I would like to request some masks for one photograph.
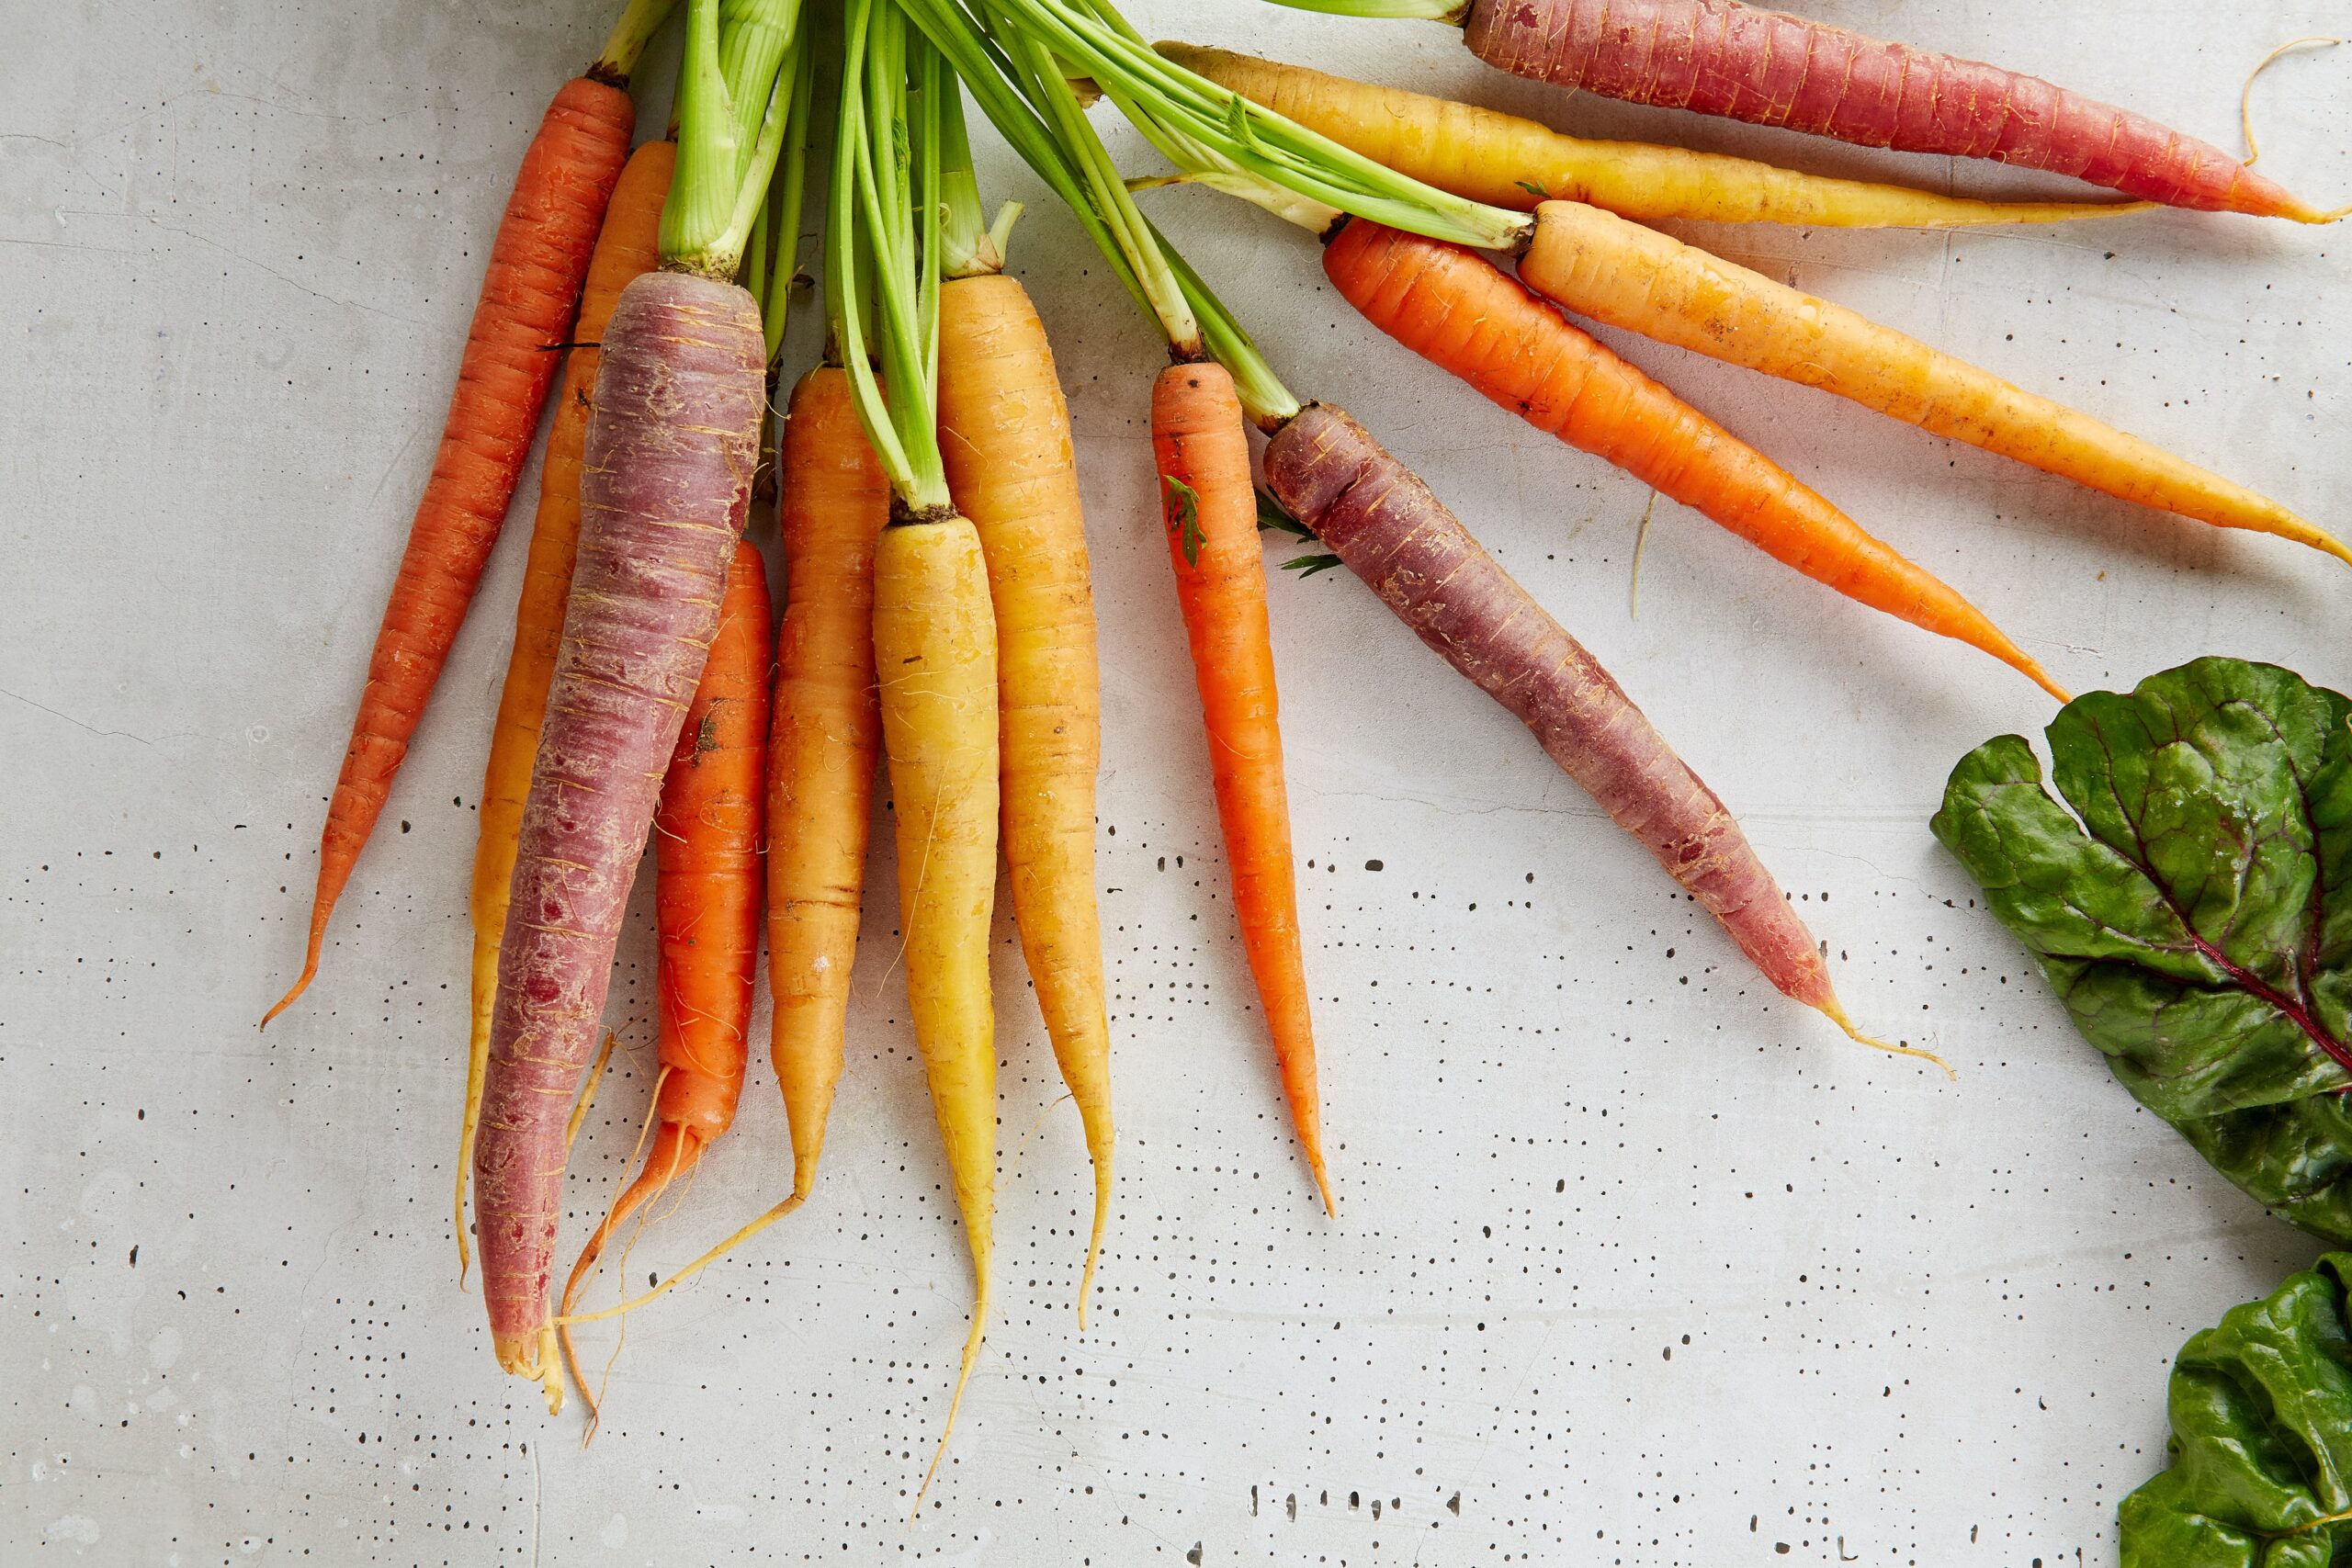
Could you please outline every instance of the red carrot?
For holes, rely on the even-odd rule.
[[[594,1044],[624,908],[670,756],[718,626],[725,573],[746,514],[764,391],[764,344],[756,307],[743,291],[705,277],[662,271],[641,276],[628,287],[607,326],[583,468],[582,535],[565,628],[518,844],[475,1162],[475,1203],[484,1292],[499,1360],[513,1372],[543,1380],[553,1405],[560,1394],[548,1295],[563,1171],[565,1111]]]
[[[732,282],[782,141],[785,97],[767,84],[760,134],[748,160],[730,141],[721,73],[722,0],[689,0],[680,97],[679,158],[660,228],[662,271],[638,276],[623,292],[607,324],[582,468],[582,529],[562,637],[517,844],[474,1162],[475,1213],[493,1349],[506,1371],[542,1381],[551,1413],[561,1402],[556,1328],[548,1298],[565,1163],[564,1113],[594,1040],[624,911],[668,763],[719,625],[726,578],[746,517],[764,406],[766,350],[758,302]],[[790,0],[748,0],[731,28],[772,18]]]
[[[1496,563],[1424,484],[1342,412],[1311,403],[1273,435],[1263,455],[1267,483],[1281,502],[1307,525],[1432,649],[1525,724],[1557,763],[1717,919],[1776,989],[1824,1014],[1863,1043],[1932,1060],[1928,1054],[1860,1036],[1835,995],[1819,946],[1719,798],[1681,761],[1598,661]]]
[[[2090,99],[2041,79],[1730,0],[1472,0],[1463,23],[1466,46],[1498,69],[1613,98],[1691,110],[1899,151],[1981,158],[2065,175],[2166,205],[2324,222],[2343,215],[2321,211],[2220,149],[2132,112]]]
[[[491,253],[430,479],[419,505],[370,658],[368,671],[323,829],[303,968],[291,988],[263,1017],[262,1027],[291,1005],[316,975],[329,919],[382,809],[496,540],[562,355],[548,351],[567,339],[606,206],[627,161],[635,119],[626,75],[644,39],[630,24],[650,7],[639,0],[590,72],[560,88],[524,158]]]

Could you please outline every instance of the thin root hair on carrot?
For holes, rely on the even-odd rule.
[[[1943,1071],[1949,1080],[1956,1081],[1957,1073],[1940,1055],[1924,1049],[1884,1041],[1863,1032],[1851,1020],[1840,1003],[1834,998],[1820,1010],[1850,1038],[1860,1043],[1891,1055],[1919,1059],[1932,1064]]]
[[[2251,169],[2261,156],[2255,130],[2251,111],[2251,96],[2257,80],[2271,65],[2287,54],[2307,49],[2340,47],[2345,41],[2343,38],[2326,35],[2311,35],[2284,42],[2268,52],[2250,72],[2241,90],[2240,111],[2241,131],[2247,151],[2242,164]],[[2352,203],[2317,212],[2312,220],[2325,225],[2352,215]]]
[[[616,1305],[588,1313],[559,1314],[550,1320],[553,1326],[574,1326],[604,1321],[628,1314],[649,1303],[687,1281],[736,1247],[797,1210],[804,1200],[797,1195],[786,1198],[645,1292]]]

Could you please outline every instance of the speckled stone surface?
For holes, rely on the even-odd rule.
[[[465,1033],[466,892],[481,766],[526,541],[510,528],[306,998],[262,1037],[251,1026],[297,968],[321,815],[512,167],[556,84],[593,54],[608,5],[158,3],[68,7],[0,59],[0,1562],[526,1563],[1984,1564],[2110,1562],[2115,1502],[2159,1463],[2164,1371],[2182,1338],[2318,1251],[2256,1210],[2115,1086],[1925,829],[1947,769],[1973,743],[2046,717],[2045,699],[1992,660],[1837,600],[1684,511],[1658,506],[1632,589],[1645,491],[1377,338],[1324,284],[1306,239],[1202,191],[1153,201],[1295,387],[1359,415],[1609,667],[1741,819],[1815,932],[1858,1021],[1950,1056],[1960,1081],[1859,1049],[1750,976],[1725,937],[1535,749],[1346,575],[1270,574],[1339,1221],[1323,1220],[1291,1145],[1232,920],[1146,439],[1154,341],[1068,219],[1039,198],[1012,249],[1052,332],[1079,433],[1106,670],[1101,863],[1122,1138],[1119,1196],[1088,1336],[1073,1332],[1089,1179],[1075,1119],[1060,1092],[1008,921],[999,932],[1002,1111],[998,1320],[930,1506],[905,1530],[965,1332],[968,1273],[901,1000],[888,831],[876,833],[846,1072],[816,1201],[741,1257],[632,1322],[594,1447],[497,1369],[446,1229]],[[2171,213],[2065,229],[1940,236],[1699,229],[1694,238],[2203,460],[2341,530],[2352,473],[2352,283],[2344,232]],[[1820,396],[1609,334],[1610,341],[1976,601],[2068,685],[2115,685],[2208,651],[2274,660],[2343,689],[2352,576],[2310,551],[2143,513]],[[1815,0],[1819,16],[2048,73],[2230,145],[2239,79],[2272,44],[2342,26],[2333,0],[2007,6],[1989,0]],[[1484,69],[1441,27],[1307,17],[1246,0],[1138,0],[1138,25],[1635,135],[1984,194],[2066,187],[1559,95]],[[628,1037],[571,1162],[566,1252],[623,1176],[650,1086],[650,888],[641,881],[608,1016]],[[737,1129],[626,1267],[639,1288],[764,1205],[789,1179],[782,1117],[763,1061]],[[2284,61],[2255,94],[2269,172],[2323,201],[2352,193],[2352,51]],[[983,137],[989,195],[1042,195]]]

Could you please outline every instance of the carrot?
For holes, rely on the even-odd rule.
[[[1537,292],[1580,314],[1696,352],[1835,393],[1883,412],[2134,502],[2217,525],[2272,534],[2352,561],[2352,555],[2330,535],[2276,502],[2082,413],[2037,395],[1841,307],[1801,292],[1665,235],[1579,203],[1548,202],[1538,208],[1532,237],[1519,261],[1521,277]]]
[[[955,507],[940,454],[937,374],[946,122],[961,114],[952,73],[920,37],[910,37],[896,0],[844,0],[841,105],[827,222],[827,303],[857,415],[892,492],[889,522],[875,545],[873,638],[881,718],[896,819],[901,931],[909,1006],[974,1270],[974,1308],[939,1448],[916,1493],[918,1509],[944,1455],[987,1331],[995,1177],[996,1066],[989,954],[1001,802],[997,637],[978,532]],[[867,362],[868,342],[878,343],[883,376]]]
[[[1211,772],[1239,928],[1303,1150],[1329,1212],[1336,1212],[1321,1147],[1321,1116],[1313,1028],[1304,966],[1257,506],[1241,407],[1231,375],[1216,364],[1183,364],[1163,370],[1153,387],[1152,443],[1164,493],[1168,543],[1207,730]]]
[[[1841,227],[1951,228],[2001,224],[2038,224],[2109,217],[2143,210],[2154,203],[1987,201],[1942,195],[1891,185],[1813,175],[1751,160],[1665,145],[1572,137],[1518,116],[1217,49],[1164,41],[1157,50],[1174,62],[1400,173],[1471,199],[1524,211],[1550,198],[1582,201],[1640,221],[1700,220]]]
[[[627,286],[607,324],[583,461],[582,531],[564,629],[518,840],[474,1163],[475,1210],[493,1348],[507,1371],[543,1382],[551,1412],[562,1398],[548,1288],[563,1171],[562,1111],[593,1046],[626,901],[666,768],[718,625],[726,576],[744,522],[764,399],[764,342],[754,301],[730,283],[782,136],[775,93],[756,146],[746,154],[726,129],[718,88],[719,0],[689,0],[678,167],[661,225],[662,269]]]
[[[303,967],[293,986],[261,1019],[263,1028],[299,998],[316,976],[331,914],[381,810],[495,542],[560,361],[548,348],[567,339],[607,205],[628,160],[635,112],[626,89],[628,70],[669,0],[634,0],[596,63],[558,91],[526,153],[492,248],[431,477],[421,501],[370,659],[368,674],[325,821]]]
[[[881,745],[872,638],[875,543],[888,514],[889,488],[858,424],[847,376],[836,366],[812,370],[796,385],[780,434],[780,512],[786,585],[769,757],[768,967],[774,1003],[771,1050],[790,1126],[795,1195],[805,1197],[813,1185],[834,1089],[842,1072],[851,976],[860,921],[873,780]]]
[[[2345,214],[2318,210],[2218,148],[2125,109],[2093,100],[2036,77],[1731,0],[1286,0],[1318,9],[1444,19],[1463,27],[1465,45],[1487,62],[1505,71],[1612,98],[1700,112],[1898,151],[1980,158],[2065,175],[2165,205],[2324,222]]]
[[[1351,219],[1324,249],[1324,269],[1337,288],[1377,326],[1533,424],[1613,463],[1815,580],[1865,604],[1981,649],[2019,671],[2063,702],[2070,699],[2034,661],[1956,592],[1869,534],[1813,491],[1572,324],[1476,252]]]
[[[738,541],[729,568],[718,629],[668,765],[654,818],[658,964],[658,1057],[662,1070],[654,1110],[655,1137],[643,1170],[622,1192],[579,1256],[565,1287],[560,1312],[568,1314],[613,1234],[637,1209],[695,1167],[702,1153],[731,1126],[743,1082],[762,912],[763,810],[773,640],[770,601],[762,558],[751,544]],[[580,1372],[568,1325],[559,1325],[559,1338],[594,1420],[595,1402]]]
[[[1004,844],[1016,925],[1057,1065],[1080,1111],[1094,1175],[1093,1216],[1078,1298],[1080,1327],[1112,1199],[1114,1134],[1109,1085],[1109,1036],[1094,876],[1095,786],[1100,760],[1100,698],[1090,568],[1068,413],[1044,327],[1020,282],[994,273],[952,279],[941,290],[938,416],[946,476],[956,508],[977,529],[986,564],[999,643]]]
[[[465,1203],[495,996],[499,941],[503,930],[519,826],[561,631],[579,534],[582,455],[600,355],[597,344],[623,287],[656,265],[657,222],[674,164],[673,143],[646,142],[632,154],[616,187],[589,268],[575,333],[580,344],[569,353],[548,441],[510,660],[497,708],[480,810],[481,827],[472,880],[471,1036],[455,1190],[455,1225],[462,1280],[469,1259]]]
[[[1821,949],[1717,796],[1683,763],[1598,661],[1495,563],[1429,490],[1343,412],[1312,403],[1277,433],[1265,449],[1265,475],[1271,491],[1435,650],[1526,725],[1555,761],[1721,923],[1762,974],[1783,994],[1818,1010],[1864,1043],[1834,993]],[[1937,1060],[1923,1051],[1881,1045],[1902,1054]]]

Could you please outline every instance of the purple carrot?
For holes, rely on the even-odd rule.
[[[2324,222],[2343,214],[2320,211],[2224,152],[2142,116],[1989,64],[1874,39],[1818,22],[1729,0],[1473,0],[1463,24],[1467,46],[1488,63],[1511,73],[1617,99],[1701,112],[1898,151],[1982,158],[2069,175],[2171,206]]]
[[[1526,725],[1553,759],[1718,920],[1776,989],[1825,1014],[1864,1043],[1836,997],[1818,945],[1720,799],[1682,761],[1599,662],[1493,560],[1422,481],[1342,411],[1311,403],[1273,435],[1263,455],[1266,479],[1275,497],[1341,558],[1424,642]]]
[[[474,1178],[484,1289],[497,1355],[507,1370],[545,1382],[552,1405],[560,1397],[548,1301],[571,1100],[594,1051],[621,920],[672,751],[716,630],[728,565],[746,516],[764,395],[764,343],[756,307],[743,290],[706,278],[662,271],[629,283],[606,325],[584,460],[577,564],[521,831],[504,933]]]

